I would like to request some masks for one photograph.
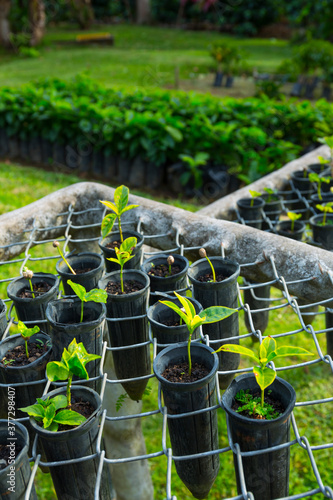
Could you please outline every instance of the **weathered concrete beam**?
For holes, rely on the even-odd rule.
[[[303,169],[313,163],[319,163],[318,156],[329,157],[329,148],[326,146],[321,146],[313,151],[287,164],[282,168],[272,173],[267,175],[256,181],[249,186],[246,186],[229,195],[222,198],[200,210],[199,214],[221,219],[230,220],[236,220],[235,209],[237,200],[245,197],[249,197],[249,189],[260,192],[263,192],[265,187],[282,191],[288,189],[289,185],[289,180],[292,172]]]
[[[242,264],[255,263],[243,269],[243,275],[248,279],[263,282],[274,280],[272,267],[268,259],[273,256],[279,274],[289,281],[309,279],[306,283],[293,283],[288,286],[291,293],[311,302],[327,299],[333,297],[333,288],[328,274],[333,272],[333,264],[332,253],[303,243],[227,221],[210,218],[140,197],[130,196],[130,203],[140,204],[139,208],[126,213],[126,221],[137,222],[139,217],[142,221],[142,230],[149,235],[167,233],[164,238],[148,241],[152,246],[164,250],[173,246],[176,229],[180,234],[180,241],[185,247],[205,246],[209,255],[220,255],[222,241],[226,256]],[[82,182],[60,190],[30,205],[0,217],[0,246],[6,245],[22,239],[22,231],[30,229],[35,216],[39,227],[48,227],[56,225],[59,220],[58,213],[66,212],[70,203],[74,203],[77,211],[98,207],[98,200],[113,200],[114,189],[101,184]],[[101,212],[90,211],[78,217],[80,223],[100,222]],[[51,228],[46,232],[36,232],[36,239],[55,238],[63,234],[63,229]],[[21,248],[17,246],[6,248],[0,248],[0,259],[6,260],[15,256]],[[191,259],[198,259],[197,252],[187,253]]]

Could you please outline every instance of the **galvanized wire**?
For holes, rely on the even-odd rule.
[[[241,452],[238,444],[234,443],[228,431],[229,446],[200,455],[182,456],[173,456],[172,451],[167,445],[167,419],[176,419],[215,410],[224,413],[219,389],[219,375],[238,374],[251,371],[251,367],[228,371],[219,371],[216,376],[217,392],[217,403],[206,409],[179,415],[168,415],[162,399],[162,394],[159,386],[156,409],[135,414],[112,417],[104,411],[101,420],[101,425],[95,455],[74,460],[77,462],[99,457],[99,466],[94,498],[98,499],[102,470],[107,464],[116,464],[142,460],[151,460],[161,456],[165,456],[166,492],[166,500],[177,500],[173,493],[171,467],[172,462],[193,459],[199,456],[217,454],[234,453],[238,462],[240,474],[241,495],[228,498],[231,500],[244,499],[253,500],[252,492],[247,491],[242,462],[243,457],[261,454],[288,447],[301,447],[308,455],[309,465],[313,471],[318,487],[296,495],[291,493],[286,499],[308,498],[320,493],[326,498],[333,498],[333,468],[332,472],[332,484],[326,486],[321,479],[321,471],[331,465],[324,461],[317,464],[313,452],[324,449],[332,450],[333,443],[322,443],[311,446],[311,441],[300,433],[295,415],[292,415],[292,422],[295,438],[289,442],[269,449],[250,452]],[[276,333],[273,338],[290,337],[297,339],[297,335],[304,331],[313,340],[313,350],[316,354],[314,359],[276,368],[278,372],[294,369],[307,368],[320,363],[327,365],[332,375],[333,365],[331,356],[323,353],[317,338],[321,334],[333,331],[333,327],[316,330],[305,322],[302,314],[311,306],[326,306],[331,300],[320,301],[314,304],[299,305],[297,297],[293,297],[288,290],[289,281],[280,275],[273,258],[268,258],[275,278],[268,283],[250,283],[240,278],[238,285],[239,311],[247,315],[250,331],[239,337],[240,343],[249,338],[258,339],[261,343],[265,333],[255,328],[256,318],[261,313],[275,314],[291,308],[299,322],[299,329]],[[162,427],[161,448],[157,452],[131,457],[108,458],[102,448],[101,442],[105,421],[119,421],[136,418],[148,418],[161,413],[163,420]],[[51,228],[39,227],[39,220],[34,220],[31,229],[23,234],[20,242],[15,244],[20,250],[20,256],[10,261],[0,262],[2,269],[15,263],[20,265],[20,273],[24,266],[59,259],[57,255],[34,257],[30,253],[33,247],[42,245],[50,249],[52,240],[42,237],[43,233],[48,234]],[[70,244],[83,244],[89,242],[96,242],[99,238],[75,238],[74,230],[88,231],[99,226],[99,224],[78,224],[82,216],[92,210],[76,212],[74,207],[70,205],[67,212],[58,214],[59,226],[63,231],[63,238],[58,238],[67,252]],[[126,346],[126,348],[116,348],[104,344],[100,377],[102,384],[101,395],[103,396],[105,384],[118,384],[125,381],[154,378],[153,374],[133,379],[119,380],[109,379],[103,372],[103,364],[106,352],[124,349],[135,349],[139,345]],[[42,462],[37,452],[37,439],[33,447],[33,459],[35,463],[26,495],[29,499],[30,490],[38,465],[53,467],[55,463]],[[297,410],[304,407],[333,403],[333,390],[330,396],[311,401],[297,401],[296,406]],[[253,299],[262,301],[266,306],[259,309],[252,309],[244,302],[242,294],[244,290],[250,291]],[[278,285],[282,292],[275,296],[263,299],[258,293],[262,287]],[[178,231],[175,236],[174,246],[163,253],[177,252],[183,255],[189,249],[180,244]],[[8,326],[4,336],[8,335],[11,327],[17,323],[12,305],[8,311]],[[150,331],[148,342],[143,342],[140,346],[151,344],[154,357],[158,346]],[[201,332],[199,340],[212,345],[220,341],[212,340]],[[155,242],[167,234],[144,236],[144,240],[147,245],[153,237]],[[96,208],[95,210],[101,221],[106,209]],[[274,230],[274,226],[264,213],[263,215],[269,226],[269,230]],[[0,280],[0,284],[9,282],[14,278],[8,277]],[[304,200],[296,190],[296,201]],[[141,223],[138,219],[136,229],[141,231]],[[4,291],[2,299],[9,303]],[[312,210],[305,201],[305,210]],[[224,257],[223,241],[221,242],[221,252]],[[239,218],[239,223],[249,222]],[[67,464],[66,460],[56,464]],[[222,339],[227,342],[233,337]],[[51,385],[47,382],[45,391]],[[150,251],[145,254],[150,255],[155,252]],[[109,322],[115,318],[107,318]],[[254,263],[247,263],[244,267]],[[312,280],[298,280],[305,282]],[[27,419],[20,419],[24,423]],[[121,318],[122,321],[130,318]],[[3,248],[15,245],[11,244]]]

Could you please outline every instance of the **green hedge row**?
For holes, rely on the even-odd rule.
[[[21,138],[40,137],[55,143],[71,145],[74,149],[82,139],[88,140],[95,149],[107,149],[109,153],[126,159],[139,157],[160,167],[177,162],[180,154],[193,155],[198,152],[208,152],[211,164],[226,166],[245,180],[251,181],[283,165],[301,153],[302,149],[315,143],[318,138],[333,133],[333,107],[325,101],[319,101],[315,106],[305,101],[301,103],[293,101],[277,102],[252,98],[242,99],[225,98],[221,99],[199,94],[153,90],[120,91],[102,87],[92,80],[81,77],[72,81],[48,80],[19,89],[1,88],[0,93],[0,126],[10,136],[17,136]]]

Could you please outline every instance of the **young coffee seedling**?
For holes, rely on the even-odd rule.
[[[291,222],[291,232],[294,232],[295,221],[301,218],[302,216],[302,214],[298,214],[294,212],[287,212],[287,215]]]
[[[107,294],[105,290],[93,289],[88,292],[87,293],[85,289],[81,284],[73,283],[72,280],[68,280],[67,282],[71,287],[76,295],[78,296],[81,301],[81,306],[80,323],[84,322],[83,321],[84,302],[88,302],[90,301],[98,303],[107,303]]]
[[[209,154],[204,152],[197,152],[194,157],[188,155],[180,154],[179,157],[188,169],[186,172],[182,173],[180,177],[180,181],[182,185],[186,185],[192,177],[194,180],[194,188],[198,189],[202,186],[203,182],[203,171],[198,167],[206,165],[209,158]]]
[[[201,325],[217,322],[226,318],[238,310],[220,306],[213,306],[205,309],[197,315],[194,306],[187,298],[180,295],[176,292],[174,292],[175,295],[179,300],[183,307],[182,308],[170,301],[159,301],[163,304],[169,307],[177,313],[187,326],[189,334],[187,347],[188,355],[189,375],[191,375],[192,367],[191,354],[190,352],[191,340],[194,330]]]
[[[33,288],[32,281],[31,281],[33,277],[33,271],[28,269],[28,267],[24,267],[23,270],[22,276],[27,279],[28,279],[30,287],[31,293],[32,293],[32,297],[35,298],[35,294]]]
[[[324,213],[323,214],[323,219],[321,223],[316,223],[319,225],[325,226],[327,222],[327,213],[333,213],[333,202],[329,202],[324,205],[319,205],[321,204],[316,205],[316,208]],[[332,222],[331,220],[330,223]]]
[[[321,186],[323,182],[328,184],[329,182],[330,184],[330,178],[326,177],[321,177],[317,174],[313,172],[312,171],[309,175],[309,180],[312,182],[317,184],[317,194],[320,201],[322,201]]]
[[[211,268],[212,272],[213,280],[210,281],[215,282],[216,282],[216,274],[213,266],[210,260],[207,255],[206,250],[203,248],[202,247],[199,251],[199,256],[202,258],[206,258]]]
[[[51,399],[49,397],[45,402],[41,399],[37,399],[37,404],[20,409],[26,412],[37,421],[42,421],[45,429],[52,431],[57,431],[59,424],[68,425],[79,425],[86,420],[82,415],[70,409],[71,405],[71,384],[74,375],[87,380],[90,378],[85,367],[87,363],[101,357],[101,356],[93,354],[88,354],[82,342],[77,344],[75,337],[72,342],[68,345],[68,351],[65,347],[60,361],[53,361],[48,363],[46,371],[47,377],[51,382],[67,380],[66,396],[57,396]],[[56,413],[60,408],[69,408],[65,410]]]
[[[131,254],[135,247],[137,243],[137,237],[128,237],[120,246],[120,248],[116,247],[115,250],[117,258],[109,258],[107,259],[120,265],[120,269],[121,287],[122,292],[124,292],[123,272],[123,268],[126,262],[127,262],[135,256]]]
[[[323,144],[326,144],[330,149],[331,158],[328,161],[329,164],[330,162],[331,172],[331,177],[333,177],[333,134],[332,136],[328,136],[321,138],[320,138],[317,140]]]
[[[264,188],[265,193],[268,195],[266,199],[267,203],[271,203],[273,201],[278,200],[278,198],[277,191],[270,188]]]
[[[272,384],[276,377],[276,371],[267,366],[268,363],[280,357],[303,355],[308,355],[312,356],[313,354],[303,348],[291,346],[283,346],[277,347],[276,342],[271,336],[267,336],[260,345],[258,355],[255,354],[251,349],[235,344],[226,344],[220,347],[216,352],[222,351],[232,353],[242,354],[249,357],[251,359],[258,365],[253,368],[253,372],[256,378],[256,380],[261,390],[261,399],[259,405],[261,413],[264,407],[264,390]]]
[[[261,196],[261,193],[258,192],[253,190],[249,190],[249,192],[251,196],[251,201],[250,206],[253,207],[254,205],[254,199]]]
[[[42,422],[45,429],[49,431],[55,432],[58,430],[59,424],[76,426],[82,424],[86,419],[85,417],[78,413],[69,409],[65,409],[67,406],[67,396],[59,395],[51,399],[43,400],[37,397],[37,403],[20,409],[22,411],[26,412],[38,422]]]
[[[118,224],[121,242],[123,242],[123,235],[121,225],[121,215],[127,211],[128,211],[139,206],[140,205],[127,205],[129,196],[129,190],[126,186],[122,185],[115,190],[114,197],[114,203],[106,201],[99,201],[103,204],[109,209],[115,212],[105,216],[102,222],[101,229],[103,238],[105,238],[111,231],[113,227],[115,220],[118,219]]]
[[[60,245],[58,241],[56,239],[53,243],[53,247],[58,249],[58,251],[61,257],[65,263],[66,264],[73,275],[76,275],[76,273],[70,265],[68,261],[65,257],[60,247]]]
[[[18,324],[19,333],[24,340],[25,342],[25,348],[27,360],[29,358],[28,347],[28,340],[31,336],[40,331],[40,329],[37,325],[32,328],[28,328],[23,322],[19,321]]]

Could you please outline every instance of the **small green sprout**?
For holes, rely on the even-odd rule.
[[[19,321],[18,324],[19,333],[24,340],[25,342],[25,348],[27,360],[29,358],[28,347],[28,343],[27,341],[31,336],[40,331],[40,329],[37,325],[32,328],[28,328],[23,322]]]
[[[24,267],[23,270],[22,276],[26,279],[28,279],[30,287],[31,293],[32,293],[32,297],[35,298],[35,294],[33,288],[32,281],[31,281],[33,277],[33,271],[28,269],[28,267]]]
[[[73,275],[76,275],[76,273],[70,265],[68,261],[65,257],[61,249],[58,241],[56,239],[53,243],[53,247],[58,249],[58,251],[61,257],[65,263],[66,264]]]
[[[169,255],[167,259],[168,267],[168,273],[170,277],[172,273],[172,265],[173,265],[175,261],[173,256],[171,255]]]
[[[101,229],[103,238],[105,238],[111,231],[113,227],[115,220],[118,219],[118,223],[121,242],[123,242],[123,235],[121,225],[121,215],[127,211],[128,211],[139,206],[140,205],[128,205],[129,191],[128,187],[121,185],[115,190],[114,197],[114,203],[107,201],[99,201],[103,204],[109,209],[115,212],[105,216],[102,222]]]
[[[254,200],[256,197],[260,197],[261,195],[262,194],[258,192],[253,190],[249,190],[249,192],[251,196],[251,201],[250,206],[253,207],[254,205]]]
[[[283,346],[277,347],[276,342],[271,336],[267,336],[260,345],[258,355],[255,354],[251,349],[235,344],[225,344],[219,348],[216,352],[224,351],[225,352],[241,354],[247,356],[258,365],[253,368],[253,372],[256,378],[256,380],[261,390],[261,406],[263,409],[264,403],[264,390],[272,384],[276,377],[276,371],[266,365],[270,362],[280,357],[304,355],[308,355],[313,356],[313,354],[303,348],[292,346]]]
[[[324,205],[319,205],[321,204],[316,205],[316,208],[324,213],[323,218],[321,225],[324,226],[326,225],[327,213],[333,213],[333,207],[332,209],[333,203],[333,202],[329,202]]]
[[[14,359],[6,360],[8,359],[4,359],[0,362],[5,366],[6,366],[10,365],[14,363]]]
[[[287,215],[291,222],[291,232],[294,232],[295,221],[301,218],[302,216],[302,214],[298,214],[294,212],[287,212]]]
[[[321,171],[323,171],[326,165],[327,166],[330,162],[330,160],[321,156],[318,156],[319,163],[321,164]]]
[[[182,185],[186,185],[192,177],[194,180],[194,185],[195,189],[199,189],[203,183],[203,171],[198,167],[206,165],[209,158],[209,154],[204,152],[197,152],[194,157],[188,155],[180,154],[179,157],[185,165],[188,170],[181,174],[180,181]]]
[[[68,284],[70,285],[74,292],[79,298],[81,301],[81,308],[80,323],[84,322],[83,321],[84,302],[88,302],[90,301],[98,303],[107,303],[107,294],[105,290],[93,289],[88,292],[86,290],[82,285],[72,282],[72,280],[68,280]]]
[[[212,272],[213,280],[211,281],[216,282],[216,274],[213,266],[210,260],[207,255],[206,250],[203,248],[202,247],[199,251],[199,256],[202,258],[206,258],[211,268]]]
[[[187,350],[188,352],[188,362],[189,368],[188,372],[190,376],[192,371],[191,351],[190,353],[191,340],[194,330],[201,325],[217,322],[226,318],[238,310],[220,306],[213,306],[205,309],[197,315],[194,307],[190,300],[180,295],[176,292],[174,292],[175,295],[179,300],[183,307],[183,308],[178,307],[177,305],[170,301],[159,301],[163,304],[169,307],[177,313],[187,326],[189,334]]]
[[[117,258],[108,258],[107,260],[117,263],[120,267],[121,289],[123,293],[124,291],[123,272],[123,268],[126,262],[127,262],[135,256],[131,255],[137,243],[137,237],[130,237],[123,241],[123,242],[120,246],[120,248],[116,247],[115,250]]]
[[[317,140],[323,144],[326,144],[330,149],[330,153],[331,157],[329,161],[328,159],[328,163],[330,163],[331,171],[331,177],[333,177],[333,134],[332,136],[328,136],[321,138],[320,138]]]
[[[320,201],[322,201],[321,186],[322,183],[330,183],[330,178],[326,177],[320,177],[317,173],[311,172],[309,175],[309,180],[312,182],[317,184],[317,194]]]
[[[269,203],[273,201],[277,198],[277,191],[267,187],[263,190],[268,194],[267,199],[267,203]]]

